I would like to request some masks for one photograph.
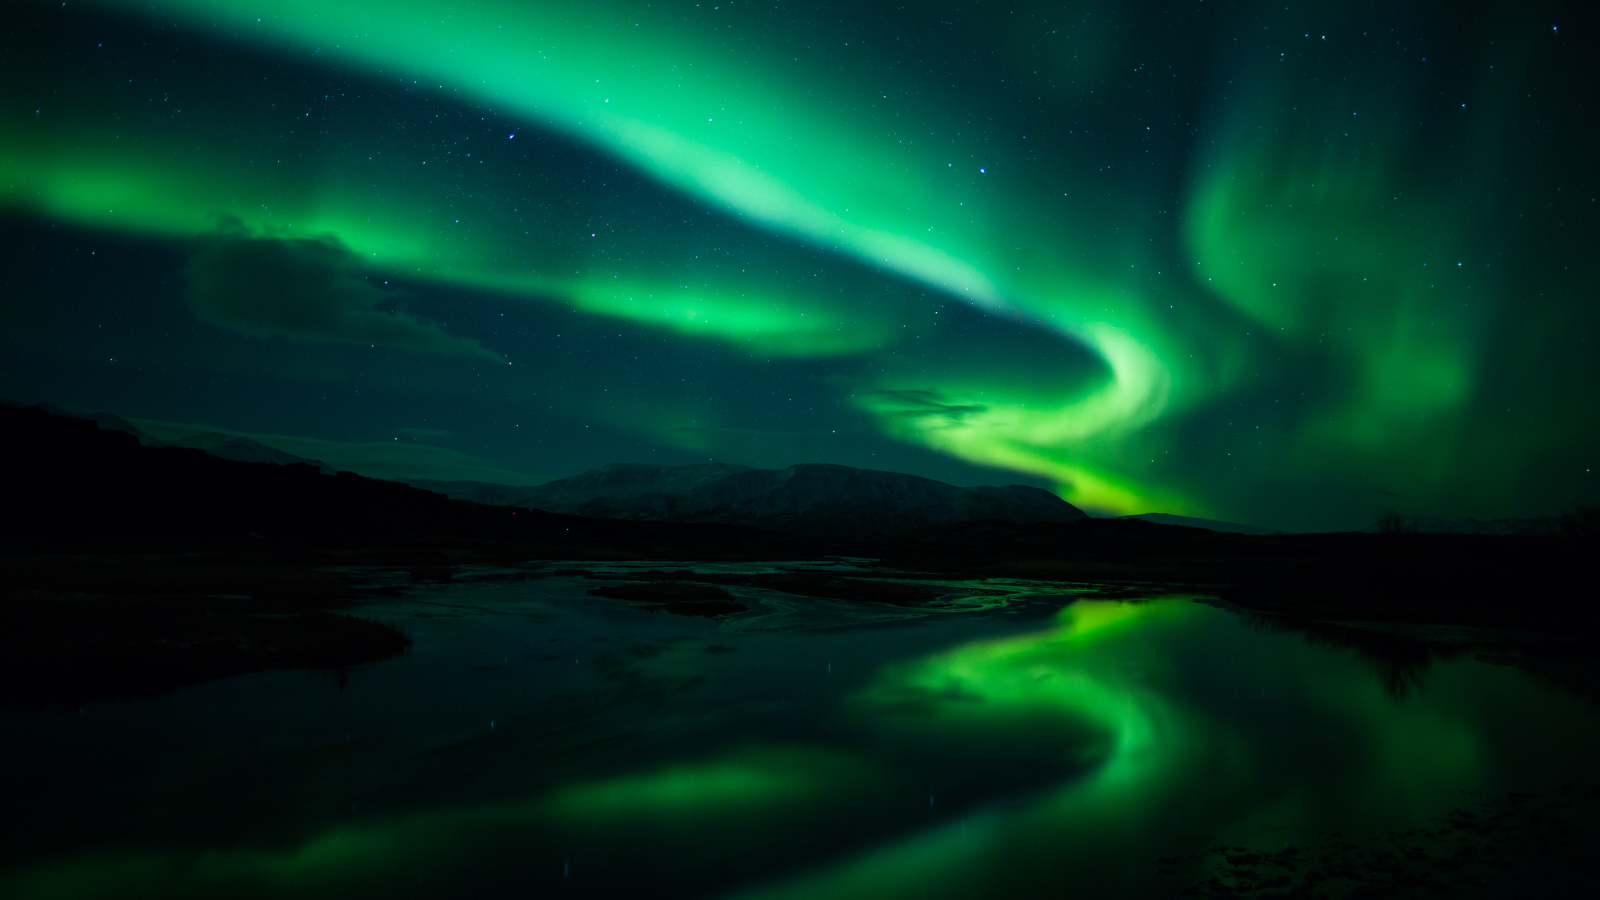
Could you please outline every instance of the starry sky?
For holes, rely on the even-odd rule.
[[[120,413],[160,437],[228,430],[371,475],[536,483],[609,462],[835,463],[910,472],[959,484],[1034,483],[1098,514],[1168,512],[1288,528],[1361,527],[1382,512],[1477,517],[1546,515],[1600,499],[1596,241],[1600,226],[1594,8],[1582,3],[923,2],[514,2],[510,0],[161,0],[22,3],[0,27],[0,396]]]

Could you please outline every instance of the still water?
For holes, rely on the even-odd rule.
[[[415,640],[407,656],[343,673],[269,672],[216,682],[162,696],[45,713],[2,711],[7,838],[0,856],[0,895],[23,897],[617,896],[622,897],[911,898],[1047,896],[1353,896],[1517,896],[1544,878],[1563,886],[1576,850],[1591,841],[1600,723],[1591,705],[1518,669],[1460,655],[1396,675],[1352,650],[1252,622],[1201,597],[1021,581],[927,582],[942,598],[923,609],[814,599],[752,588],[728,589],[750,610],[716,620],[649,610],[587,593],[647,566],[586,564],[587,578],[562,565],[463,569],[450,584],[408,585],[403,571],[343,570],[371,591],[353,613],[396,624]],[[778,567],[696,566],[700,572],[779,571]]]

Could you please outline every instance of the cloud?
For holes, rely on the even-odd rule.
[[[396,296],[369,283],[363,276],[363,262],[332,235],[314,239],[252,238],[236,225],[226,225],[205,241],[186,266],[187,298],[194,315],[209,324],[250,337],[282,337],[299,342],[377,345],[419,352],[504,360],[472,339],[455,336],[409,313],[392,309]]]

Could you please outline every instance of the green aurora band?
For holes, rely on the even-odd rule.
[[[1512,189],[1492,185],[1546,150],[1514,147],[1508,135],[1539,82],[1543,21],[1532,11],[1485,25],[1511,37],[1485,52],[1426,46],[1411,9],[1359,5],[1308,13],[1247,5],[1130,25],[1101,3],[1031,6],[992,17],[937,3],[920,12],[642,4],[156,0],[107,6],[291,57],[348,67],[456,102],[471,102],[581,143],[752,228],[861,264],[867,274],[813,279],[814,259],[747,241],[735,266],[713,261],[719,238],[672,238],[645,226],[615,239],[606,253],[573,250],[570,235],[590,221],[460,189],[461,152],[494,157],[499,147],[459,148],[452,171],[353,122],[297,134],[286,110],[267,128],[220,104],[158,119],[112,97],[87,93],[47,116],[11,103],[0,116],[0,204],[80,225],[190,241],[229,227],[244,235],[337,241],[378,274],[497,292],[632,322],[765,358],[882,357],[872,374],[837,380],[833,387],[891,436],[975,463],[1047,478],[1071,502],[1106,512],[1156,511],[1288,521],[1281,492],[1362,515],[1396,493],[1419,512],[1548,512],[1593,487],[1580,456],[1595,419],[1535,390],[1541,376],[1515,371],[1514,360],[1538,355],[1559,322],[1585,329],[1593,315],[1570,307],[1595,291],[1593,269],[1555,271],[1570,240],[1508,224],[1569,182],[1565,228],[1594,221],[1587,189],[1558,164]],[[918,289],[1052,335],[1077,376],[1044,380],[998,351],[979,369],[913,361],[900,338]],[[908,54],[944,55],[969,45],[996,59],[980,92],[947,90]],[[1144,132],[1095,133],[1110,103],[1156,97],[1136,116]],[[694,411],[658,409],[617,423],[663,439]],[[1512,434],[1496,415],[1506,400],[1535,406],[1541,426]],[[1201,28],[1220,49],[1214,56],[1172,29]],[[1472,74],[1443,77],[1430,53]],[[1592,362],[1562,363],[1568,378],[1592,373]],[[1157,85],[1141,41],[1166,65]],[[1373,19],[1404,40],[1371,37]]]

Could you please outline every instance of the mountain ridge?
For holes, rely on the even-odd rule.
[[[534,487],[515,487],[477,482],[409,481],[412,485],[451,497],[596,518],[735,524],[808,535],[881,534],[964,521],[995,520],[1021,523],[1074,521],[1088,515],[1046,490],[1022,485],[959,487],[919,476],[825,463],[802,463],[782,469],[760,469],[739,465],[710,463],[676,466],[617,462]]]
[[[51,415],[91,421],[101,430],[118,431],[131,435],[142,445],[152,447],[179,447],[199,450],[218,458],[242,462],[262,462],[280,465],[306,464],[315,467],[323,474],[332,475],[338,473],[334,468],[319,460],[289,454],[248,438],[216,432],[203,433],[172,441],[161,440],[150,435],[120,416],[103,412],[82,413],[63,409],[47,402],[32,404],[0,398],[0,405],[19,409],[38,408]]]

